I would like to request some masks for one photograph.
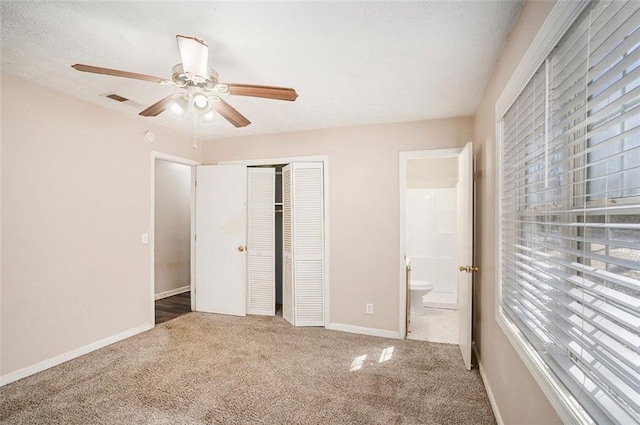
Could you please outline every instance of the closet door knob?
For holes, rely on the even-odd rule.
[[[242,245],[239,245],[241,246],[237,246],[239,247],[237,248],[239,252],[243,252],[245,249],[246,248]]]

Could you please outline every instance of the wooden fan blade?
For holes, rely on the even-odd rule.
[[[155,103],[139,113],[139,115],[144,116],[156,116],[165,111],[170,105],[173,100],[176,96],[175,94],[172,94]]]
[[[222,116],[232,124],[236,127],[245,127],[249,125],[250,121],[245,117],[241,114],[234,108],[223,100],[219,98],[212,99],[212,104],[215,110]]]
[[[75,64],[71,67],[79,71],[100,74],[108,75],[126,78],[141,80],[157,83],[170,83],[170,81],[154,76],[130,72],[113,69],[92,66],[88,65],[80,64]]]
[[[251,85],[243,84],[228,84],[230,94],[235,95],[257,97],[280,100],[295,101],[298,95],[294,88],[288,88],[268,86]]]

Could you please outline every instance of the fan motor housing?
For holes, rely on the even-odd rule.
[[[199,76],[184,72],[183,66],[181,63],[176,65],[172,69],[172,78],[173,82],[182,87],[189,86],[197,86],[205,88],[214,88],[218,83],[218,73],[211,68],[207,68],[207,76]]]

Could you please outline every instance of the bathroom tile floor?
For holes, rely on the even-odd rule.
[[[431,308],[424,308],[424,315],[411,315],[409,329],[408,339],[451,344],[458,344],[458,311],[445,309]]]

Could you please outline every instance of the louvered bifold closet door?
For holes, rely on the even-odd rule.
[[[592,2],[559,43],[502,120],[503,153],[502,206],[502,306],[558,380],[587,412],[595,423],[640,423],[640,1]],[[546,106],[539,110],[541,99]]]
[[[324,208],[323,163],[308,162],[310,163],[293,163],[283,167],[283,229],[284,233],[283,296],[283,317],[296,326],[324,326]]]
[[[323,163],[292,163],[292,203],[294,284],[295,326],[324,326],[324,201],[323,178]]]
[[[292,177],[291,165],[287,165],[282,169],[283,199],[283,295],[283,318],[293,325],[295,325],[294,320],[295,314],[293,281],[294,277],[293,262],[293,235],[292,212],[292,184],[291,175]]]
[[[248,220],[248,289],[247,296],[248,314],[265,315],[275,315],[275,309],[275,172],[275,168],[248,168],[248,196],[247,200]]]

